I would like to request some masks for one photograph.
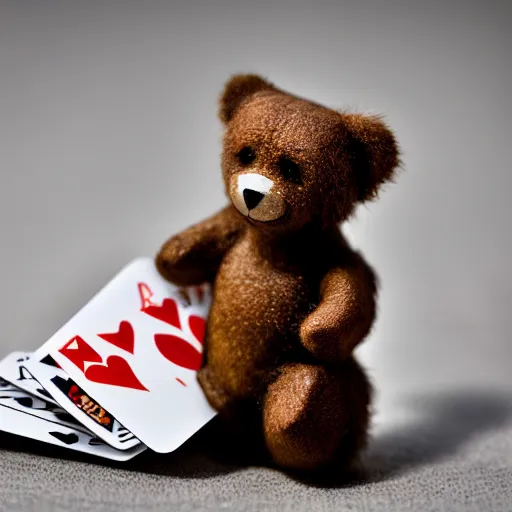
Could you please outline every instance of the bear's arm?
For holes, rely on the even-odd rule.
[[[320,290],[321,299],[317,307],[306,317],[301,326],[300,333],[301,341],[305,348],[321,361],[328,362],[336,362],[349,357],[355,347],[363,340],[370,330],[375,317],[376,283],[375,275],[369,266],[357,254],[357,265],[348,267],[335,267],[330,269],[321,281]]]
[[[226,207],[213,216],[191,227],[169,239],[162,247],[156,257],[157,268],[164,278],[179,286],[188,286],[200,284],[207,281],[212,282],[214,279],[220,264],[225,254],[234,244],[245,228],[245,222],[231,205]]]

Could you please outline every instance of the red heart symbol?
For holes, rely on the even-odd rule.
[[[132,326],[130,322],[126,321],[122,321],[119,326],[119,330],[115,333],[98,334],[99,337],[112,344],[122,349],[127,351],[132,354],[134,353],[134,331]]]
[[[205,331],[206,323],[204,319],[200,317],[192,314],[189,318],[189,326],[196,339],[201,343],[203,343],[204,335]]]
[[[170,334],[156,334],[154,337],[156,345],[162,355],[171,362],[186,369],[197,370],[200,368],[202,361],[202,354],[190,344],[181,338]]]
[[[88,380],[99,383],[135,389],[148,391],[138,379],[127,361],[121,357],[114,355],[107,357],[106,365],[90,365],[85,372],[85,376]]]
[[[176,302],[172,299],[166,298],[161,305],[150,304],[142,308],[142,311],[151,316],[178,328],[179,330],[181,326],[178,309]]]

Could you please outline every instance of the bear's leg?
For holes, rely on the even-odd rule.
[[[218,451],[222,459],[228,459],[238,464],[257,463],[265,464],[269,462],[267,453],[264,447],[264,441],[261,426],[261,411],[253,400],[236,399],[230,395],[219,385],[214,373],[207,365],[198,370],[197,378],[210,405],[219,413],[215,420],[215,424],[219,426],[215,434],[215,444],[213,451]]]
[[[334,463],[338,463],[348,468],[366,442],[369,419],[369,408],[371,389],[363,370],[353,358],[334,368],[296,363],[285,365],[277,379],[269,387],[264,401],[263,412],[264,432],[266,444],[271,455],[276,463],[283,467],[304,470],[314,469]]]

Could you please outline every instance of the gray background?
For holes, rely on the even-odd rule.
[[[320,489],[298,483],[270,470],[252,468],[200,477],[182,461],[185,478],[162,470],[157,477],[150,468],[173,466],[174,458],[147,462],[143,469],[131,473],[76,460],[65,452],[55,459],[10,450],[11,437],[1,445],[0,505],[15,509],[42,504],[65,509],[78,491],[82,508],[173,504],[187,510],[202,506],[265,510],[281,499],[282,508],[344,505],[364,509],[504,509],[512,502],[512,349],[510,319],[512,298],[510,170],[511,132],[511,6],[510,2],[302,1],[273,2],[87,2],[5,0],[0,3],[0,326],[0,354],[37,348],[132,257],[154,254],[168,236],[208,215],[225,203],[219,168],[221,126],[216,117],[217,98],[224,81],[235,72],[260,72],[279,86],[332,107],[384,113],[402,146],[404,170],[377,202],[361,208],[344,230],[379,272],[382,282],[379,317],[373,333],[358,351],[377,388],[375,439],[369,453],[370,483],[345,489]],[[83,475],[67,487],[58,476],[63,470]],[[154,484],[165,491],[154,494]]]

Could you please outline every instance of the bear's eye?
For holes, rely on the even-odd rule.
[[[255,152],[250,148],[250,147],[246,146],[241,149],[237,155],[238,158],[242,165],[247,165],[251,163],[255,160],[256,156]]]
[[[302,184],[301,178],[301,174],[300,167],[296,163],[285,157],[281,157],[279,161],[279,168],[282,175],[286,180],[298,184]]]

